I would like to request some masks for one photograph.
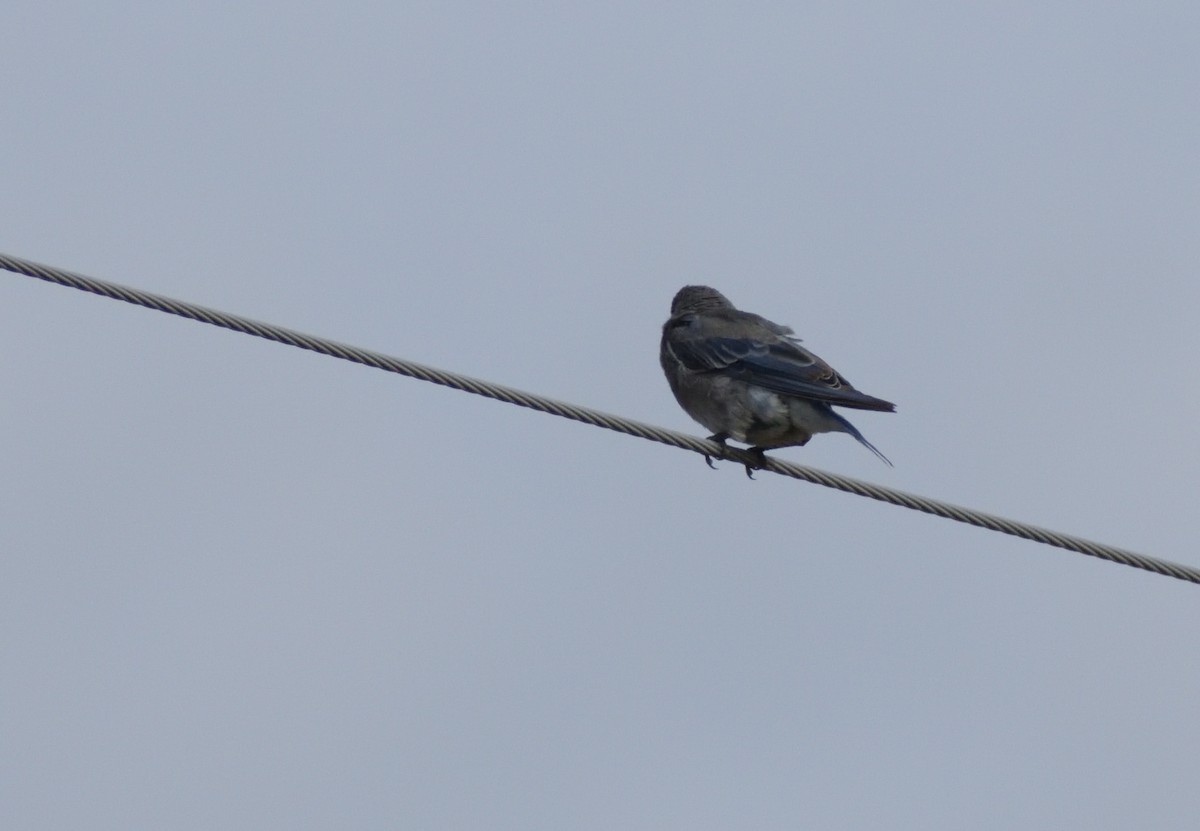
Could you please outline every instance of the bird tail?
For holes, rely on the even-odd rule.
[[[842,426],[843,430],[852,436],[859,442],[871,451],[890,467],[894,466],[892,462],[880,451],[871,443],[845,418],[835,411],[831,409],[829,412],[838,423]]]

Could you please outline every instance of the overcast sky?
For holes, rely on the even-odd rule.
[[[510,828],[597,829],[1196,829],[1200,755],[1200,587],[765,474],[752,483],[734,463],[709,471],[699,456],[0,272],[0,827],[16,829]],[[657,363],[659,329],[681,284],[710,283],[739,305],[790,326],[864,392],[898,402],[897,414],[852,413],[854,424],[896,464],[891,470],[846,435],[824,435],[778,456],[1196,565],[1200,333],[1200,4],[1179,2],[663,3],[50,3],[16,0],[4,8],[2,251],[703,436],[673,400]]]

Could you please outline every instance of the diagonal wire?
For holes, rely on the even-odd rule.
[[[702,454],[747,463],[758,463],[758,457],[738,448],[724,448],[708,440],[556,400],[379,353],[48,266],[0,253],[0,268],[9,271],[323,354],[377,368]],[[768,457],[761,469],[876,500],[1167,576],[1200,585],[1200,569],[1167,561],[906,492]]]

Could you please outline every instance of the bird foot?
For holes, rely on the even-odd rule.
[[[723,450],[727,447],[726,442],[729,437],[729,433],[717,433],[707,437],[708,440],[719,444]],[[712,458],[709,454],[705,454],[704,457],[707,465],[712,469],[717,470],[716,466],[713,463]]]
[[[744,464],[747,477],[754,480],[753,471],[766,466],[765,447],[753,446],[746,451],[756,456],[755,461]],[[730,437],[728,433],[718,433],[708,437],[708,440],[719,444],[723,450],[727,448],[726,442]],[[710,468],[717,469],[710,454],[705,454],[704,458]]]
[[[762,468],[766,465],[765,448],[757,446],[752,446],[748,451],[756,456],[756,462],[752,464],[750,463],[745,464],[745,471],[748,478],[754,481],[753,470]]]

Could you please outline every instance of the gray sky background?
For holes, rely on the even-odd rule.
[[[0,659],[0,825],[6,828],[756,828],[1195,829],[1200,735],[1200,588],[769,475],[749,483],[735,464],[713,472],[691,454],[22,278],[0,274]],[[701,435],[673,400],[657,364],[658,330],[679,285],[708,282],[742,306],[790,325],[862,390],[898,402],[899,413],[852,419],[897,465],[890,470],[847,436],[824,436],[779,456],[1197,565],[1200,260],[1200,5],[1178,2],[688,4],[380,3],[272,4],[8,3],[3,13],[4,147],[0,250]]]

